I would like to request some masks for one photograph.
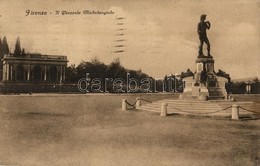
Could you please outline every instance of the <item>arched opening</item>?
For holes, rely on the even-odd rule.
[[[33,80],[36,81],[41,81],[41,66],[38,65],[34,67],[33,70]]]
[[[52,66],[49,71],[50,73],[50,81],[53,82],[57,81],[57,70],[56,66]]]
[[[17,79],[16,77],[17,81],[24,81],[25,80],[25,76],[24,71],[25,71],[23,66],[22,65],[18,65],[17,68],[17,72],[16,70],[17,74]]]

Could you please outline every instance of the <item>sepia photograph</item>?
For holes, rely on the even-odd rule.
[[[0,0],[0,166],[260,166],[260,64],[260,0],[129,0]]]

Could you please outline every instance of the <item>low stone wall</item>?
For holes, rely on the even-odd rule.
[[[80,93],[78,89],[77,84],[55,84],[47,83],[49,84],[29,83],[1,83],[0,86],[0,93],[3,94],[9,94],[16,93],[14,94],[21,93],[49,93],[47,92],[54,93]]]

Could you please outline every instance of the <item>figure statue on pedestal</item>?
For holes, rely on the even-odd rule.
[[[198,25],[197,30],[199,37],[200,41],[199,52],[199,57],[203,57],[204,56],[203,51],[203,46],[204,42],[206,43],[208,52],[208,57],[211,57],[210,50],[210,45],[209,41],[207,37],[206,30],[211,28],[210,27],[211,25],[209,21],[205,21],[207,15],[203,14],[202,14],[200,18],[200,21]]]

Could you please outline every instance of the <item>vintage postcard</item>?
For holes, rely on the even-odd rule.
[[[168,166],[235,165],[259,165],[259,155],[260,71],[260,55],[260,0],[200,0],[196,1],[188,0],[72,0],[0,0],[0,166],[47,165],[103,166],[112,165]]]

